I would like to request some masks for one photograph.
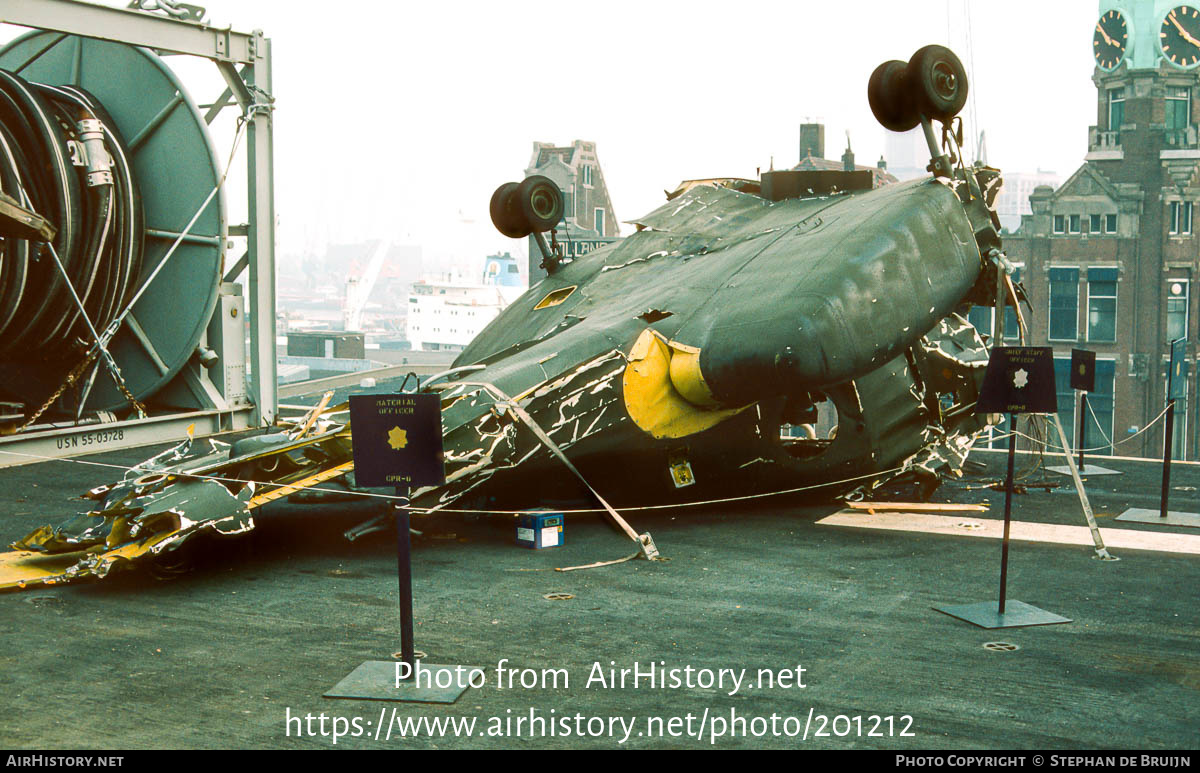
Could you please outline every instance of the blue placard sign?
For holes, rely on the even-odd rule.
[[[981,392],[975,408],[976,413],[1057,413],[1056,387],[1053,360],[1053,350],[1049,347],[994,347],[991,353]]]
[[[383,486],[410,487],[444,484],[443,452],[440,399],[436,394],[400,394],[353,395],[349,398],[352,444],[357,485],[370,487]]]

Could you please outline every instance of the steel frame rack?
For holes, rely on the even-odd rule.
[[[0,468],[58,458],[146,445],[183,438],[186,429],[193,425],[196,436],[273,424],[278,412],[276,357],[275,238],[272,110],[268,101],[272,90],[271,41],[258,30],[248,33],[141,11],[103,6],[81,0],[28,0],[0,5],[0,23],[149,48],[161,54],[187,55],[208,59],[217,67],[228,88],[205,112],[204,119],[210,124],[224,108],[236,103],[247,116],[247,225],[229,227],[229,235],[246,237],[247,251],[226,273],[222,281],[231,283],[249,268],[250,365],[254,377],[248,387],[252,405],[184,412],[108,423],[59,426],[0,439]]]

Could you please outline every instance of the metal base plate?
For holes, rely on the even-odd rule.
[[[1081,477],[1107,475],[1117,475],[1122,474],[1121,471],[1109,469],[1088,463],[1085,468],[1080,470]],[[1048,471],[1066,475],[1071,475],[1070,467],[1064,465],[1046,467]]]
[[[1115,519],[1119,521],[1200,528],[1200,514],[1188,512],[1169,511],[1165,518],[1160,516],[1160,511],[1141,508],[1130,508]]]
[[[1019,601],[1007,600],[1005,614],[998,614],[998,601],[992,601],[969,604],[933,607],[937,611],[987,629],[1011,628],[1028,626],[1070,623],[1072,620]]]
[[[416,677],[396,685],[397,660],[383,661],[366,661],[323,695],[327,698],[381,700],[407,702],[452,704],[466,691],[469,673],[483,670],[477,667],[462,667],[450,665],[426,664],[418,661],[418,673]],[[449,687],[438,687],[446,683]]]

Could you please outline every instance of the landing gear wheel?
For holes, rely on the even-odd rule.
[[[948,48],[938,45],[929,45],[918,50],[909,61],[906,74],[909,88],[921,111],[930,117],[945,122],[952,120],[965,107],[968,91],[966,71],[958,57]]]
[[[518,185],[516,192],[517,204],[526,224],[536,232],[543,232],[553,228],[563,219],[564,205],[562,193],[553,181],[543,175],[535,175],[527,178]]]
[[[920,114],[909,85],[908,69],[910,65],[898,60],[892,60],[879,65],[871,75],[868,85],[868,99],[872,112],[881,125],[892,131],[903,132],[911,130],[919,124]]]
[[[498,187],[491,198],[489,208],[492,221],[497,230],[503,235],[510,238],[522,238],[529,235],[534,230],[526,224],[516,202],[516,195],[519,184],[514,182],[509,182]]]

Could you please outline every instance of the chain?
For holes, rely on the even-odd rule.
[[[71,370],[62,384],[24,423],[14,429],[8,429],[0,430],[0,434],[7,435],[18,433],[26,429],[39,419],[60,396],[77,381],[84,372],[95,362],[99,355],[99,351],[94,351]],[[135,406],[141,405],[126,390],[125,393]]]

